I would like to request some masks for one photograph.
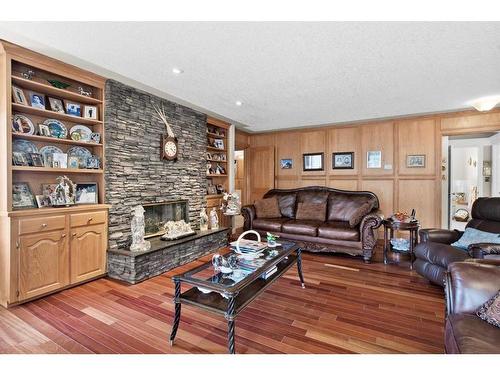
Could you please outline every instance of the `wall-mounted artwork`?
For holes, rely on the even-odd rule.
[[[382,152],[380,151],[368,151],[367,154],[367,168],[381,168],[382,166]]]
[[[407,155],[406,162],[407,169],[408,168],[425,168],[425,155]]]
[[[283,169],[292,169],[293,165],[293,160],[291,159],[281,159],[280,162],[280,168]]]
[[[353,169],[354,167],[354,152],[341,152],[337,153],[333,153],[332,156],[332,168],[335,169]]]
[[[306,171],[323,171],[324,169],[324,164],[323,162],[324,158],[324,154],[322,153],[311,153],[309,154],[303,154],[303,170]]]

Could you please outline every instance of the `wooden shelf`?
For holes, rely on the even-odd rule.
[[[227,163],[227,162],[225,159],[224,161],[222,160],[206,159],[207,161],[221,163]]]
[[[84,118],[61,113],[32,107],[20,104],[12,103],[12,105],[14,112],[19,112],[31,114],[38,116],[44,117],[48,119],[52,118],[70,122],[78,124],[93,125],[101,125],[103,121],[88,119]]]
[[[208,132],[207,131],[207,136],[211,137],[212,138],[217,138],[224,139],[225,137],[225,135],[219,135],[214,133]]]
[[[38,167],[26,166],[12,166],[13,171],[33,172],[46,173],[55,173],[64,174],[71,173],[94,174],[102,174],[105,172],[101,169],[83,169],[61,168]]]
[[[210,195],[210,194],[205,196],[207,197],[205,198],[209,199],[213,199],[222,198],[223,196],[223,194],[214,194]]]
[[[87,104],[102,104],[101,100],[90,97],[85,96],[71,91],[54,87],[49,84],[45,84],[31,80],[16,76],[12,76],[12,82],[22,88],[31,90],[42,93],[59,98],[67,99],[73,101],[80,103]]]
[[[85,211],[97,209],[108,209],[112,206],[108,204],[78,204],[65,207],[48,207],[40,208],[18,209],[9,212],[7,216],[11,217],[41,215],[54,214],[70,212]]]
[[[101,147],[104,145],[100,144],[88,142],[76,141],[69,139],[65,139],[35,135],[31,135],[18,133],[12,133],[13,138],[27,139],[28,140],[41,142],[56,143],[75,145],[87,147]]]
[[[227,174],[208,174],[205,176],[210,177],[227,177]]]
[[[207,146],[207,150],[217,151],[223,153],[227,152],[226,151],[226,149],[222,149],[210,146]]]

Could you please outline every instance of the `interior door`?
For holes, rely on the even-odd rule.
[[[262,197],[267,191],[275,187],[275,151],[273,146],[263,146],[261,147],[251,147],[246,149],[244,158],[245,162],[247,181],[247,203],[251,204]]]
[[[26,235],[20,236],[19,244],[20,252],[19,299],[23,300],[47,293],[63,287],[67,285],[69,281],[68,252],[68,243],[65,230],[51,232]]]
[[[107,239],[106,230],[106,224],[100,224],[76,228],[72,228],[71,249],[71,283],[77,283],[101,275],[105,272],[105,252]]]

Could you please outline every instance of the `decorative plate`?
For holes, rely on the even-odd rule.
[[[27,140],[19,139],[15,139],[12,144],[12,151],[15,152],[37,153],[39,152],[36,146],[33,142]]]
[[[13,115],[12,130],[16,133],[21,133],[31,135],[35,134],[35,127],[31,119],[24,115],[20,114]]]
[[[63,153],[63,151],[57,147],[55,146],[45,146],[40,149],[40,152],[44,158],[45,161],[46,155],[58,153]]]
[[[64,139],[67,138],[67,129],[63,123],[58,120],[54,119],[48,119],[43,122],[43,124],[49,127],[49,129],[51,137],[60,138]]]
[[[79,164],[80,168],[86,168],[86,162],[87,158],[92,157],[92,153],[87,149],[83,147],[78,146],[74,146],[67,151],[68,157],[78,157],[79,161]]]
[[[74,125],[70,130],[70,136],[73,140],[74,139],[72,134],[76,132],[80,134],[80,141],[86,142],[90,142],[90,137],[92,133],[92,130],[87,127],[83,125]]]

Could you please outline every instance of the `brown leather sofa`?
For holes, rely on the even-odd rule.
[[[268,191],[262,199],[277,197],[281,217],[269,218],[258,218],[254,205],[243,206],[241,211],[244,218],[244,230],[252,229],[264,235],[268,232],[279,235],[282,239],[289,239],[299,244],[303,250],[318,252],[343,252],[354,256],[361,255],[365,262],[370,262],[377,239],[377,228],[382,224],[382,217],[379,211],[379,202],[377,197],[373,192],[348,191],[316,186],[285,190],[275,189]],[[296,219],[297,208],[300,203],[311,203],[326,205],[326,214],[323,220],[310,220]],[[353,215],[359,214],[359,208],[366,203],[370,211],[362,217],[357,217],[353,220]],[[351,225],[350,221],[360,221],[355,226]]]
[[[416,259],[414,263],[414,269],[421,275],[436,284],[443,286],[446,270],[450,264],[472,258],[500,258],[500,245],[496,244],[479,243],[469,246],[468,251],[455,247],[450,245],[456,241],[462,236],[463,232],[455,230],[454,231],[442,229],[424,229],[419,232],[420,238],[420,243],[416,246],[415,251]],[[468,222],[466,227],[494,233],[500,233],[500,198],[478,198],[474,203],[472,209],[472,220]]]
[[[447,354],[475,354],[500,353],[500,329],[480,319],[475,313],[480,307],[497,293],[500,288],[500,260],[474,260],[463,262],[456,262],[450,265],[446,277],[446,288],[445,286],[447,309],[447,316],[445,326],[445,349]]]

